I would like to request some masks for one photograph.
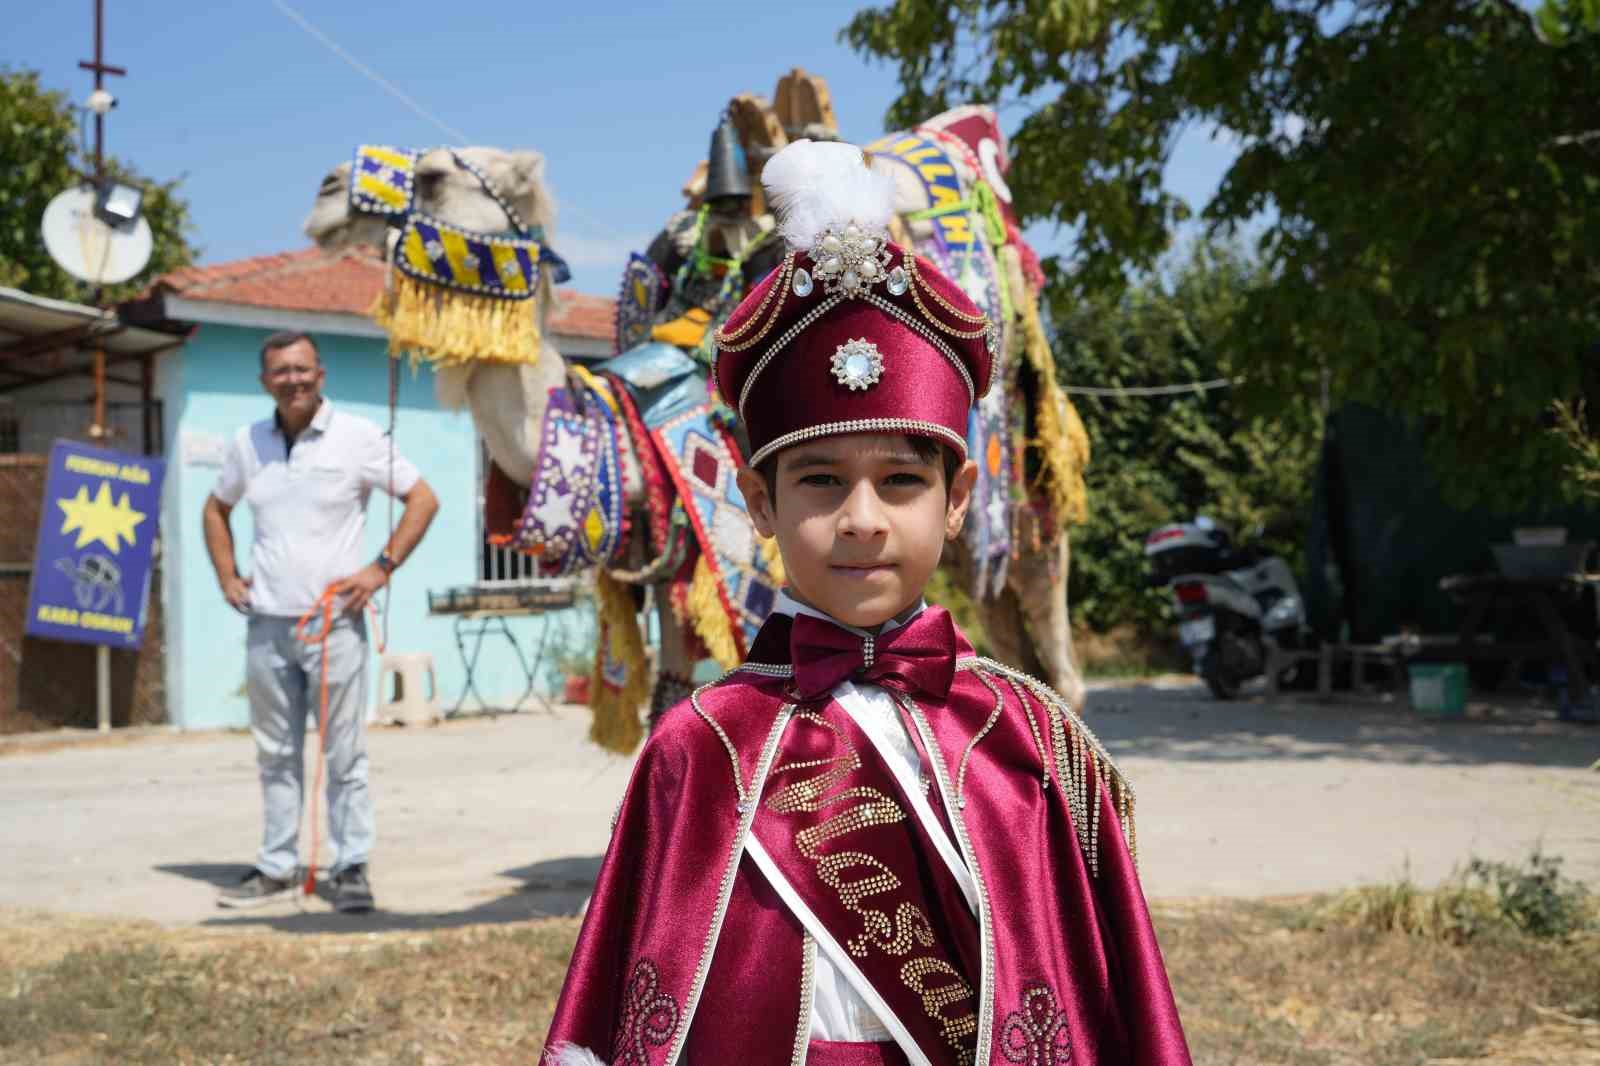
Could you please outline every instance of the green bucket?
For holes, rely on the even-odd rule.
[[[1462,717],[1465,712],[1467,684],[1467,670],[1464,664],[1431,664],[1419,663],[1409,666],[1410,699],[1413,709],[1420,715],[1431,717]]]

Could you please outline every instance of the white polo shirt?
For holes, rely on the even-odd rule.
[[[350,575],[372,561],[362,547],[366,507],[373,487],[400,497],[410,492],[421,476],[414,466],[395,451],[390,486],[391,458],[388,435],[369,419],[338,411],[325,397],[311,423],[290,446],[275,415],[241,429],[231,444],[212,495],[230,508],[243,499],[251,506],[255,529],[250,568],[252,613],[298,617],[311,609],[327,585]]]

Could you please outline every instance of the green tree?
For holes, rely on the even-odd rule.
[[[1073,397],[1090,433],[1094,458],[1089,470],[1090,520],[1072,530],[1073,564],[1068,595],[1076,617],[1098,632],[1129,624],[1148,631],[1163,624],[1170,592],[1147,588],[1143,536],[1161,524],[1207,514],[1241,538],[1261,529],[1263,543],[1284,556],[1304,580],[1303,545],[1320,442],[1319,373],[1310,369],[1270,414],[1252,411],[1228,386],[1164,395],[1138,395],[1134,390],[1177,382],[1229,382],[1239,373],[1238,356],[1226,346],[1234,320],[1265,280],[1260,267],[1233,247],[1201,244],[1169,271],[1162,271],[1120,293],[1080,300],[1059,294],[1052,307],[1056,357],[1064,380],[1131,391],[1122,395]]]
[[[1162,189],[1163,170],[1179,134],[1194,125],[1238,142],[1240,153],[1201,216],[1215,234],[1260,226],[1265,277],[1232,318],[1226,343],[1263,410],[1313,366],[1326,367],[1333,401],[1359,400],[1421,421],[1438,474],[1457,501],[1512,505],[1557,493],[1566,442],[1548,429],[1551,400],[1600,396],[1600,360],[1589,354],[1600,332],[1600,56],[1596,0],[1549,0],[1536,14],[1506,0],[897,0],[857,14],[842,34],[860,52],[898,65],[901,92],[888,117],[898,126],[970,99],[1020,106],[1010,181],[1022,217],[1076,226],[1077,248],[1056,265],[1062,295],[1090,301],[1117,293],[1156,264],[1189,207]]]
[[[64,94],[42,88],[36,72],[0,70],[0,285],[21,288],[33,294],[78,301],[92,298],[87,286],[62,271],[49,257],[39,231],[43,212],[51,198],[92,173],[92,158],[85,161],[77,150],[78,126],[72,107]],[[110,303],[136,295],[156,276],[192,264],[198,251],[188,242],[191,229],[187,203],[177,193],[177,180],[163,183],[148,180],[123,161],[107,157],[107,174],[144,189],[143,212],[153,231],[154,247],[150,263],[139,275],[125,283],[104,288],[103,302]]]

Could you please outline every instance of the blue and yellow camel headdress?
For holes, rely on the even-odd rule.
[[[565,262],[545,245],[542,227],[526,225],[484,173],[456,152],[451,153],[456,164],[475,177],[506,214],[510,229],[497,235],[468,231],[420,210],[416,204],[415,169],[422,151],[363,144],[356,149],[349,187],[351,212],[386,217],[401,230],[392,258],[396,273],[371,313],[389,335],[391,355],[408,352],[427,361],[452,363],[479,360],[512,363],[535,363],[541,346],[537,301],[542,269],[549,268],[553,282],[562,283],[571,276]]]

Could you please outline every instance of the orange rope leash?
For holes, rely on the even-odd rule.
[[[336,613],[338,598],[336,585],[328,585],[313,608],[300,618],[295,627],[295,634],[300,643],[320,645],[320,659],[318,752],[315,779],[310,800],[310,848],[303,894],[307,896],[313,895],[315,890],[317,856],[320,845],[319,802],[323,787],[326,756],[326,736],[329,708],[328,673],[328,642]],[[385,649],[386,634],[379,628],[377,650],[380,655]],[[378,615],[376,606],[369,600],[366,606],[377,625]],[[308,628],[314,620],[321,623],[313,630]],[[365,714],[365,708],[360,708],[357,713]]]

